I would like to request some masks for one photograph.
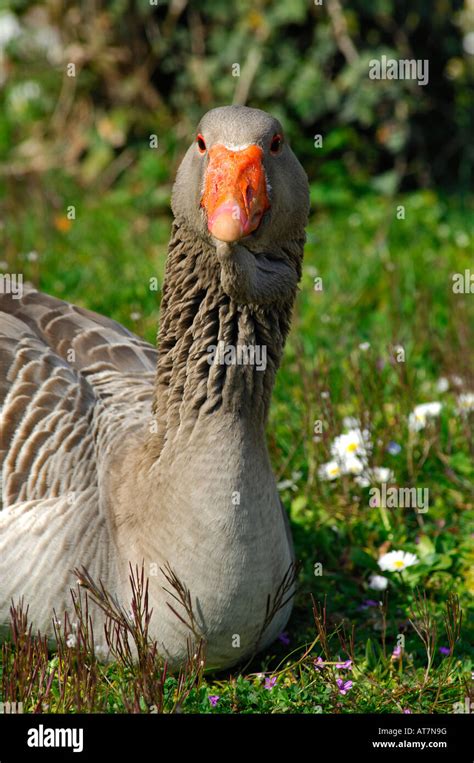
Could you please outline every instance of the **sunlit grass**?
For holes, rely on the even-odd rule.
[[[474,514],[474,462],[473,413],[460,415],[459,393],[474,390],[472,355],[474,327],[474,294],[453,295],[452,274],[472,267],[472,211],[461,202],[440,200],[430,191],[397,198],[355,197],[349,209],[316,209],[309,226],[304,271],[291,334],[276,384],[268,430],[271,458],[291,520],[297,556],[302,562],[296,606],[286,634],[240,674],[237,669],[217,676],[199,675],[179,705],[186,712],[452,712],[455,702],[465,702],[473,655],[467,612],[474,589],[471,531]],[[103,196],[66,190],[50,204],[43,194],[33,194],[27,211],[13,199],[5,227],[3,256],[10,272],[23,272],[38,288],[113,317],[152,342],[155,338],[160,295],[149,290],[149,278],[162,280],[171,219],[150,192],[151,187],[125,185]],[[369,505],[369,489],[359,486],[349,474],[332,481],[318,480],[318,469],[331,457],[331,443],[343,430],[345,416],[357,417],[371,433],[373,465],[391,468],[394,485],[429,489],[429,508],[425,514],[401,508],[384,511]],[[94,697],[87,709],[112,713],[130,708],[149,713],[153,702],[132,699],[124,692],[130,673],[119,662],[96,666]],[[419,562],[402,574],[386,573],[390,581],[385,595],[369,588],[369,575],[381,572],[376,562],[381,554],[394,549],[414,553]],[[430,627],[438,638],[431,654],[413,625],[420,590],[426,591]],[[418,403],[441,401],[441,414],[416,434],[408,430],[408,415]],[[451,645],[444,621],[457,608],[455,593],[464,612],[464,628]],[[176,709],[178,681],[170,675],[163,682],[163,711]],[[47,702],[50,713],[64,709],[64,693],[54,677]],[[23,698],[7,680],[14,657],[10,654],[3,668],[4,699]],[[25,705],[32,711],[42,690],[36,687]],[[74,204],[77,219],[65,223],[65,209]],[[406,642],[402,655],[393,656],[401,635]],[[390,441],[401,447],[396,455],[386,450]],[[51,669],[64,655],[47,656]],[[397,206],[405,206],[405,220],[397,219]],[[314,435],[314,422],[321,421],[322,433]],[[322,278],[322,291],[314,288],[316,278]],[[326,596],[326,622],[321,624]],[[66,709],[74,711],[73,695]],[[335,667],[350,660],[351,667]]]

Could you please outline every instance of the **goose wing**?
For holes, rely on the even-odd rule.
[[[92,312],[33,290],[27,290],[19,300],[8,294],[0,294],[0,390],[1,424],[0,463],[2,474],[3,505],[8,506],[18,502],[63,496],[68,492],[92,488],[97,485],[97,469],[111,438],[123,436],[125,430],[139,425],[150,412],[156,356],[154,348],[114,321]]]

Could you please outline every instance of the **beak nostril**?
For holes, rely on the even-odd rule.
[[[255,194],[253,189],[249,184],[246,189],[246,194],[245,194],[247,210],[247,212],[254,198]]]

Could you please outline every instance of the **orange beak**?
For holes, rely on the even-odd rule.
[[[270,206],[267,193],[265,175],[262,160],[263,153],[260,147],[252,145],[245,149],[236,151],[230,150],[221,145],[216,145],[209,149],[209,161],[201,203],[207,214],[208,229],[215,238],[227,242],[234,242],[256,230],[260,224],[263,214]]]

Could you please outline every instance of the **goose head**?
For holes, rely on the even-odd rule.
[[[263,111],[242,106],[229,106],[214,109],[206,113],[196,129],[194,138],[178,170],[172,196],[172,209],[177,222],[185,225],[194,234],[214,245],[220,241],[232,244],[239,242],[255,251],[265,251],[273,243],[301,237],[307,220],[309,201],[307,176],[287,142],[281,123],[275,118]]]

